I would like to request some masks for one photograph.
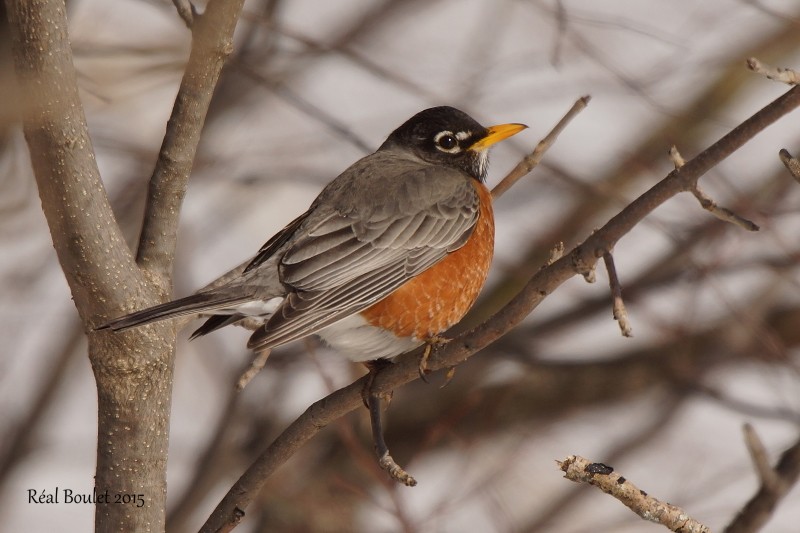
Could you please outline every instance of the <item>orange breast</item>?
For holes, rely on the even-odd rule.
[[[471,236],[465,245],[450,254],[434,266],[404,284],[392,294],[360,313],[371,325],[390,330],[400,337],[413,337],[420,340],[426,340],[444,331],[459,321],[473,305],[486,280],[493,255],[494,237],[494,224],[491,195],[487,188],[477,181],[473,182],[480,198],[480,206],[478,220]]]

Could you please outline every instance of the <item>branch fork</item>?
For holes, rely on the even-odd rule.
[[[731,210],[720,206],[703,191],[700,188],[696,181],[689,185],[687,190],[692,193],[699,202],[702,208],[721,220],[734,224],[748,231],[759,231],[759,226],[753,222],[735,213]],[[680,169],[685,163],[685,161],[675,146],[672,146],[669,152],[670,157],[674,164],[676,170]]]
[[[750,533],[760,530],[771,518],[775,507],[789,492],[800,477],[800,439],[796,440],[792,445],[783,452],[775,465],[771,465],[765,448],[753,427],[749,424],[745,424],[743,428],[745,441],[755,469],[761,483],[760,487],[725,529],[723,533]]]

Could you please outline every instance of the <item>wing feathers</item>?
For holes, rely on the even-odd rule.
[[[280,265],[281,281],[290,288],[287,298],[265,325],[251,336],[247,347],[258,349],[276,346],[307,335],[371,305],[444,258],[450,252],[463,246],[474,228],[478,216],[479,200],[473,183],[460,177],[442,198],[429,198],[411,206],[405,205],[406,212],[413,207],[415,212],[399,214],[394,205],[374,206],[366,219],[355,216],[340,217],[315,226],[314,231],[288,249]],[[414,194],[422,194],[425,187],[420,185]],[[348,220],[349,226],[343,226],[343,220]]]
[[[333,251],[338,252],[344,246],[348,246],[360,243],[347,242],[352,240],[352,231],[349,226],[342,228],[331,228],[330,233],[315,235],[313,246],[307,246],[294,252],[290,256],[283,259],[283,264],[294,264],[302,262],[312,258],[318,257],[326,252]]]
[[[320,295],[316,293],[291,293],[285,303],[270,319],[265,325],[254,333],[248,342],[248,348],[257,350],[263,348],[279,345],[304,336],[323,328],[379,300],[408,279],[402,268],[397,267],[391,271],[384,271],[368,277],[361,278],[336,290]],[[351,299],[353,292],[360,295],[359,301],[355,302]]]

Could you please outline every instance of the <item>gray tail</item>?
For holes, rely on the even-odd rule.
[[[96,330],[109,329],[116,331],[120,331],[157,321],[226,308],[252,300],[252,295],[239,295],[235,296],[215,291],[209,291],[196,294],[138,311],[112,320],[100,326]]]
[[[198,337],[205,335],[226,326],[233,324],[245,318],[245,315],[234,314],[232,315],[214,315],[209,318],[196,330],[190,335],[189,340],[193,340]]]

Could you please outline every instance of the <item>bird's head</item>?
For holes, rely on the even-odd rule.
[[[390,134],[379,150],[408,150],[415,156],[429,163],[458,168],[476,179],[483,181],[486,177],[489,148],[496,143],[513,135],[526,128],[527,126],[515,123],[484,127],[466,113],[452,107],[442,106],[427,109],[416,114]]]

